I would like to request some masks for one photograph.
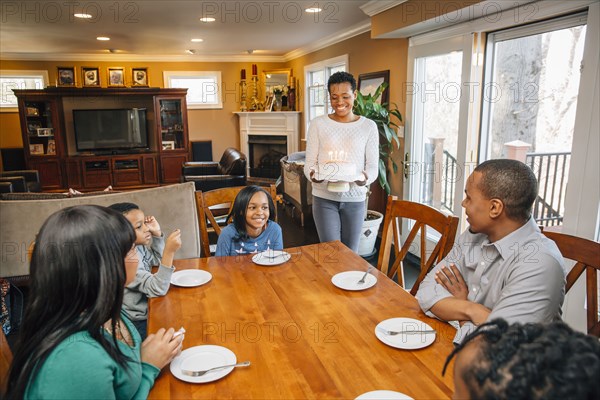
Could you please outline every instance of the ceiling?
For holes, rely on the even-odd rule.
[[[1,59],[108,61],[112,60],[179,61],[243,61],[248,60],[285,61],[370,30],[370,18],[360,7],[372,2],[365,0],[319,1],[112,1],[84,2],[38,1],[5,2],[2,6],[2,22],[0,26],[0,55]],[[322,13],[308,14],[303,10],[316,4],[322,8]],[[92,15],[91,19],[73,18],[75,12],[84,12]],[[204,16],[214,17],[216,21],[208,23],[198,20]],[[97,36],[109,36],[111,41],[97,41]],[[202,43],[192,43],[191,38],[202,38]]]

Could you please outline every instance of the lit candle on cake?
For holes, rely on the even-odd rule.
[[[348,152],[341,150],[332,150],[327,152],[328,157],[328,161],[320,164],[318,168],[318,179],[320,179],[328,181],[328,190],[334,192],[347,192],[350,188],[349,182],[352,182],[356,180],[356,165],[347,161]]]

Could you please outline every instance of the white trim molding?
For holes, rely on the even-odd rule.
[[[378,14],[402,4],[409,0],[373,0],[360,7],[363,12],[371,17]]]

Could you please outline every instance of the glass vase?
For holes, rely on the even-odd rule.
[[[274,103],[273,105],[274,111],[281,111],[282,109],[282,94],[275,94]]]

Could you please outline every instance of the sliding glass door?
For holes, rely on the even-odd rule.
[[[459,215],[465,175],[469,173],[464,168],[473,162],[473,153],[470,148],[469,131],[469,113],[471,109],[469,102],[472,97],[473,91],[470,86],[473,35],[465,35],[449,39],[409,48],[409,74],[414,80],[406,86],[409,97],[407,114],[413,116],[407,122],[405,165],[405,197],[412,201],[430,205],[437,209]]]

